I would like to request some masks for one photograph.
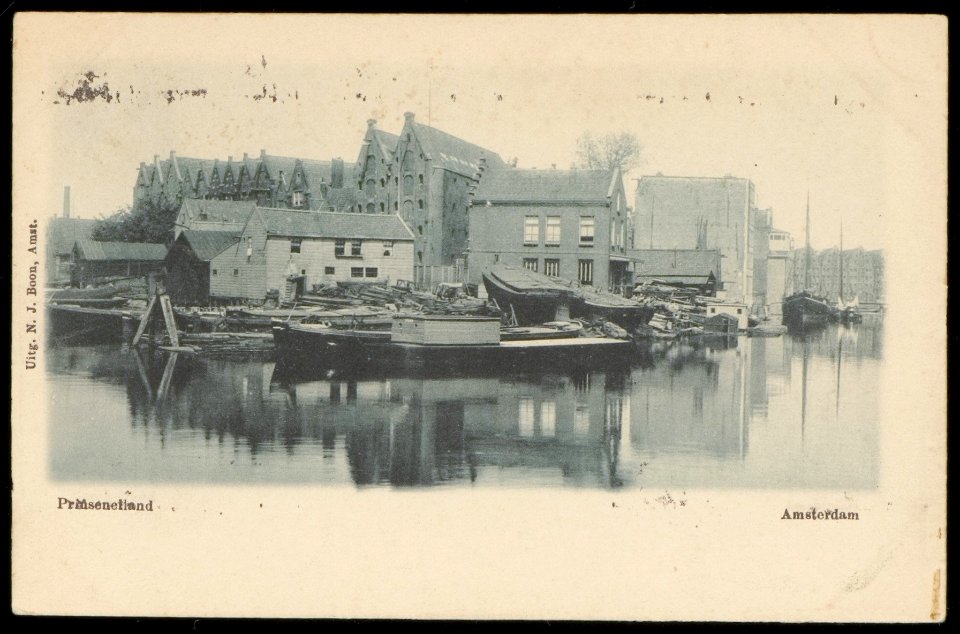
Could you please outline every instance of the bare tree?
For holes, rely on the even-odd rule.
[[[638,165],[642,148],[637,136],[631,133],[623,132],[611,133],[599,136],[587,132],[578,137],[576,153],[577,157],[576,167],[583,169],[611,169],[618,166],[622,172],[627,172]]]

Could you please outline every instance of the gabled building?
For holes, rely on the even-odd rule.
[[[621,290],[632,282],[627,251],[628,211],[620,170],[571,170],[501,169],[484,172],[473,196],[469,214],[470,249],[467,263],[470,282],[481,283],[483,270],[497,263],[523,267],[548,275],[603,289]]]
[[[281,300],[289,300],[307,291],[315,284],[342,281],[374,281],[410,279],[412,274],[414,235],[398,215],[390,214],[366,214],[292,210],[256,207],[241,232],[239,242],[216,255],[210,263],[210,296],[222,299],[263,301],[269,291],[278,291]]]
[[[505,168],[502,158],[496,153],[458,138],[435,128],[416,122],[414,114],[408,112],[393,155],[393,182],[385,181],[383,196],[394,195],[395,210],[415,233],[415,263],[417,267],[451,265],[464,258],[467,250],[469,190],[478,182],[483,171]],[[376,179],[375,187],[381,186]]]
[[[392,186],[394,153],[399,140],[399,136],[380,130],[375,119],[369,119],[367,130],[364,136],[357,162],[356,185],[358,191],[356,206],[357,212],[376,213],[395,213],[399,211],[396,193],[396,188]]]
[[[235,230],[181,231],[168,251],[165,258],[166,280],[166,289],[172,301],[178,305],[192,305],[207,306],[210,302],[210,264],[214,257],[239,241],[240,229]]]
[[[252,201],[212,200],[186,199],[181,205],[174,227],[174,239],[178,238],[180,233],[186,230],[201,231],[241,231],[256,206]]]

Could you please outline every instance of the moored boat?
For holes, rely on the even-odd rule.
[[[396,315],[391,332],[359,331],[341,331],[321,325],[275,322],[273,328],[278,364],[294,367],[327,368],[331,369],[373,367],[418,368],[428,366],[434,369],[459,372],[474,370],[556,363],[580,366],[623,361],[631,343],[614,339],[590,337],[570,337],[558,339],[501,340],[500,322],[498,318],[468,316],[426,315]]]
[[[579,337],[583,330],[583,323],[576,321],[560,321],[556,322],[548,322],[539,326],[528,326],[506,327],[500,329],[500,341],[510,341],[564,339]]]
[[[557,319],[565,307],[568,312],[571,305],[579,299],[580,294],[577,289],[565,285],[548,277],[520,267],[498,265],[482,273],[484,286],[488,294],[505,314],[516,318],[518,325],[527,325],[547,322]]]
[[[579,302],[575,300],[571,306],[571,317],[577,317],[587,319],[600,319],[613,322],[622,327],[631,330],[638,326],[649,322],[655,311],[652,305],[646,304],[611,293],[591,289],[581,291]]]

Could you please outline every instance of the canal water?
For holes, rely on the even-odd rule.
[[[868,317],[862,325],[832,327],[803,337],[751,338],[638,346],[630,366],[605,372],[576,372],[555,366],[516,374],[440,376],[342,375],[322,371],[310,376],[281,373],[273,362],[216,360],[128,350],[112,345],[55,348],[47,352],[51,478],[62,481],[170,482],[409,487],[585,487],[788,488],[869,489],[878,486],[880,429],[877,394],[883,357],[882,324]]]

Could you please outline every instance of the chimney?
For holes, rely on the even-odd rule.
[[[246,162],[249,158],[249,157],[248,153],[244,152],[243,157],[243,161]]]
[[[376,128],[377,120],[372,118],[367,120],[368,129],[372,129]]]
[[[63,201],[63,217],[68,219],[70,216],[70,186],[64,186]]]
[[[405,121],[413,123],[416,115],[412,112],[405,112],[404,115]]]
[[[176,152],[172,150],[170,152],[170,159],[173,160],[176,158]]]
[[[334,158],[331,162],[331,181],[330,186],[334,188],[343,188],[344,170],[344,161],[340,158]]]
[[[265,149],[261,149],[260,152],[260,157],[261,159],[265,158],[266,154],[266,153]]]
[[[234,156],[230,155],[228,157],[228,163],[232,163],[233,161],[233,157]]]

